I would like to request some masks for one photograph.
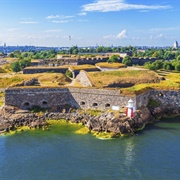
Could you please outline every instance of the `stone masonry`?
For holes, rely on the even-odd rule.
[[[136,100],[135,96],[124,96],[120,94],[120,90],[112,90],[85,88],[10,88],[5,91],[5,104],[7,105],[16,106],[22,109],[29,109],[33,107],[34,106],[38,106],[44,108],[50,108],[54,106],[58,107],[67,105],[75,108],[90,109],[94,109],[105,110],[109,109],[113,106],[117,106],[124,107],[126,106],[128,101],[130,98],[134,100],[135,103],[137,101]]]
[[[120,90],[116,90],[88,88],[23,88],[17,87],[19,88],[9,88],[5,90],[5,104],[18,107],[22,109],[29,109],[34,106],[38,106],[43,108],[62,107],[67,105],[71,107],[85,109],[92,109],[107,110],[112,108],[112,106],[118,106],[121,108],[126,107],[129,99],[133,99],[137,109],[143,106],[147,106],[150,98],[155,100],[161,105],[166,106],[170,106],[180,108],[180,91],[168,91],[152,90],[137,96],[125,96],[120,93]]]

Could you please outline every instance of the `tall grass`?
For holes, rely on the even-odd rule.
[[[144,83],[159,82],[160,80],[159,76],[154,72],[153,71],[145,70],[141,71],[133,70],[125,70],[123,71],[115,71],[97,72],[89,72],[88,75],[91,81],[95,87],[106,87],[113,84],[121,85],[122,84],[139,84]]]

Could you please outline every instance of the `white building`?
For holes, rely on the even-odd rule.
[[[173,46],[176,50],[178,47],[178,43],[179,42],[175,41]]]

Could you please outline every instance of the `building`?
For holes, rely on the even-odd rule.
[[[175,41],[173,46],[176,50],[178,47],[178,43],[179,42]]]

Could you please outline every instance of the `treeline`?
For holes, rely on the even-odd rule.
[[[11,68],[14,72],[18,72],[22,70],[26,67],[31,65],[31,60],[29,59],[21,59],[23,60],[18,60],[14,62],[11,64]]]
[[[39,51],[35,51],[25,52],[15,51],[10,54],[9,57],[14,58],[25,59],[23,58],[32,59],[47,59],[56,58],[57,56],[57,54],[65,54],[76,55],[82,53],[88,54],[93,53],[129,53],[131,57],[140,57],[155,58],[165,60],[171,60],[175,59],[180,55],[180,51],[176,50],[172,49],[174,48],[162,49],[155,49],[151,48],[144,50],[143,50],[139,48],[130,46],[124,47],[108,47],[100,46],[96,48],[79,48],[78,46],[74,46],[68,49],[65,49],[57,51],[55,50]]]
[[[56,50],[49,50],[45,51],[35,51],[25,52],[15,51],[9,54],[9,57],[12,58],[18,58],[19,60],[26,59],[45,59],[56,58],[58,53]]]
[[[156,60],[156,61],[152,63],[153,62],[149,62],[145,63],[144,67],[149,69],[152,70],[157,70],[161,69],[170,70],[180,71],[180,61],[177,57],[177,59],[175,59],[171,61]]]
[[[175,59],[180,55],[180,51],[176,50],[172,49],[174,48],[162,49],[154,49],[150,48],[145,50],[142,50],[142,49],[130,46],[124,47],[106,47],[102,46],[95,48],[78,48],[77,46],[73,46],[68,50],[62,50],[57,53],[62,54],[70,54],[87,53],[127,53],[127,52],[133,57],[142,57],[155,58],[165,60],[171,60]]]

